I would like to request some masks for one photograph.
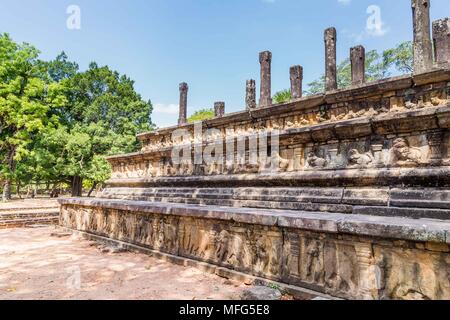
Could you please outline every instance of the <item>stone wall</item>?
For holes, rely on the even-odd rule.
[[[395,78],[318,96],[298,99],[292,103],[228,115],[200,124],[201,134],[194,135],[195,125],[189,125],[166,129],[138,136],[144,145],[140,153],[108,158],[114,170],[111,181],[128,179],[187,176],[207,176],[261,173],[274,156],[279,161],[278,172],[301,172],[311,170],[343,170],[376,168],[446,166],[450,165],[449,148],[450,101],[449,96],[450,70],[440,70],[425,75]],[[251,140],[275,132],[280,145],[278,154],[269,154],[269,159],[264,162],[249,164]],[[194,164],[195,152],[200,149],[200,154],[215,148],[225,155],[223,159],[213,164]],[[172,153],[189,152],[191,161],[175,165],[171,160]],[[228,147],[226,142],[231,140],[235,151],[232,162],[228,164],[225,157]],[[180,129],[187,132],[188,140],[173,140],[171,134]],[[239,142],[247,145],[244,154],[237,154]],[[216,129],[209,135],[205,134],[206,129]]]
[[[351,234],[356,222],[346,221],[347,233],[335,230],[331,218],[326,222],[312,218],[301,227],[296,219],[290,216],[279,217],[277,223],[268,216],[250,216],[232,219],[229,215],[199,214],[178,208],[179,215],[162,213],[163,207],[150,209],[141,204],[141,209],[106,203],[102,206],[88,204],[82,205],[68,202],[63,206],[60,223],[65,227],[138,245],[147,248],[224,267],[273,280],[304,287],[343,298],[358,299],[450,299],[449,256],[449,242],[431,237],[429,242],[412,240],[420,235],[400,228],[390,230],[388,226],[382,226],[384,237],[369,236],[375,228],[367,220],[366,235],[359,230],[359,235]]]

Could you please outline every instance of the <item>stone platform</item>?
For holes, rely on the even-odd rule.
[[[450,299],[450,285],[448,276],[450,233],[450,222],[432,219],[388,218],[358,214],[328,213],[316,213],[303,211],[220,207],[138,201],[99,199],[64,199],[60,222],[65,227],[133,244],[165,253],[204,262],[261,277],[314,290],[342,298],[377,299]]]
[[[32,199],[34,200],[17,201],[11,202],[13,203],[0,204],[0,229],[19,228],[40,225],[57,225],[59,220],[59,206],[57,201],[44,199]]]
[[[188,84],[180,83],[180,118],[177,126],[137,135],[142,147],[138,153],[108,157],[113,172],[105,190],[94,199],[61,199],[60,225],[67,228],[219,267],[312,290],[344,299],[450,299],[450,49],[446,19],[438,22],[433,34],[436,56],[433,61],[430,36],[425,27],[430,24],[428,2],[412,0],[415,26],[414,74],[365,83],[364,47],[351,49],[352,87],[338,90],[336,78],[336,31],[333,27],[325,31],[326,57],[326,93],[302,98],[303,67],[294,65],[290,70],[292,100],[286,103],[273,105],[271,95],[271,52],[261,52],[261,96],[257,105],[255,80],[246,81],[246,111],[225,114],[223,101],[215,103],[216,118],[199,123],[186,124]]]

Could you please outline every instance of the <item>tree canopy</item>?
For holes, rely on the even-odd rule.
[[[208,120],[214,118],[215,114],[214,110],[205,108],[197,111],[191,116],[187,119],[188,123],[193,123],[195,122]]]
[[[3,190],[3,199],[8,200],[10,196],[11,181],[16,178],[17,163],[30,156],[30,146],[39,134],[58,125],[58,119],[51,111],[67,104],[67,100],[62,87],[60,83],[48,81],[42,63],[38,60],[39,50],[28,44],[17,44],[6,34],[1,34],[0,39],[0,174],[3,178],[4,183]]]
[[[87,70],[80,72],[78,64],[70,61],[64,52],[51,61],[38,60],[39,50],[28,44],[17,44],[6,34],[2,34],[0,40],[0,179],[3,180],[3,199],[7,201],[10,197],[11,182],[26,184],[33,181],[57,184],[63,182],[71,185],[73,195],[80,196],[84,180],[93,187],[109,178],[110,168],[104,157],[113,154],[135,151],[138,145],[136,134],[153,130],[154,126],[151,121],[152,105],[150,101],[144,101],[134,88],[134,83],[127,75],[122,75],[106,66],[102,67],[92,62]]]

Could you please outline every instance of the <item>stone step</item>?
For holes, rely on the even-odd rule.
[[[0,229],[21,228],[29,226],[38,225],[49,225],[58,224],[59,220],[59,216],[49,216],[45,217],[37,217],[26,219],[0,220]]]
[[[59,209],[57,208],[55,209],[50,209],[52,210],[47,209],[43,210],[30,210],[30,209],[26,211],[25,210],[21,212],[13,211],[6,213],[0,213],[0,221],[19,219],[29,219],[47,217],[58,217],[59,215]]]
[[[352,213],[352,206],[335,204],[317,203],[308,203],[283,201],[240,200],[215,198],[208,198],[204,199],[200,198],[178,197],[159,197],[137,196],[128,196],[126,197],[122,197],[123,200],[144,201],[149,202],[189,204],[195,205],[210,206],[210,205],[219,206],[239,208],[251,208],[274,209],[299,210],[308,211],[333,212],[348,213]],[[113,200],[118,198],[111,197],[109,199]]]
[[[378,205],[387,204],[387,191],[384,189],[377,190],[373,189],[367,190],[366,194],[363,194],[364,190],[345,190],[342,188],[237,188],[205,189],[201,188],[179,189],[175,188],[169,189],[149,189],[111,188],[106,190],[99,196],[108,198],[120,195],[125,195],[155,197],[177,197],[206,199],[204,198],[217,199],[248,200],[301,202],[324,203],[340,203],[351,198],[365,197],[365,202],[371,202]]]
[[[424,218],[450,220],[450,191],[441,189],[424,189],[420,190],[414,189],[362,188],[358,189],[346,188],[236,188],[207,189],[195,188],[143,188],[139,189],[125,188],[111,188],[105,190],[99,198],[118,199],[152,202],[223,206],[233,207],[293,210],[320,212],[334,212],[350,214],[363,214],[377,216],[392,216],[416,218]]]
[[[34,207],[8,207],[4,208],[0,207],[0,214],[12,212],[28,211],[32,211],[37,210],[35,211],[44,210],[59,210],[59,206],[55,205],[56,206],[52,206]]]
[[[143,214],[155,214],[167,216],[175,216],[227,221],[232,221],[236,223],[255,224],[262,226],[307,230],[315,232],[320,232],[340,234],[345,234],[424,242],[432,242],[450,244],[450,220],[421,219],[398,217],[384,217],[355,214],[327,213],[301,211],[246,208],[235,208],[219,206],[203,206],[182,204],[136,201],[102,199],[98,198],[94,199],[72,198],[74,199],[61,199],[60,203],[64,206],[62,216],[67,212],[69,206],[80,206],[90,208],[112,209]],[[82,214],[81,210],[77,211]]]

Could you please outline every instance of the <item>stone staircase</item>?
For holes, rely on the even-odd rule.
[[[59,206],[50,206],[48,207],[35,208],[25,207],[0,209],[0,229],[19,228],[41,225],[57,225],[59,221]]]
[[[61,199],[60,225],[90,236],[117,241],[165,255],[193,260],[211,266],[305,288],[343,299],[410,300],[450,299],[449,260],[450,246],[450,69],[448,51],[439,28],[433,28],[437,61],[428,61],[428,68],[421,65],[428,56],[415,55],[414,74],[365,83],[362,48],[352,48],[352,87],[338,90],[336,84],[329,80],[324,93],[303,97],[299,74],[303,68],[294,65],[290,70],[292,100],[274,106],[270,101],[270,52],[260,52],[261,76],[261,95],[257,106],[255,80],[247,80],[245,110],[224,115],[222,102],[216,106],[216,118],[193,124],[185,121],[188,85],[180,84],[180,125],[137,135],[143,147],[139,152],[108,157],[113,172],[106,189],[95,198]],[[332,80],[335,69],[336,29],[325,30],[327,79]],[[429,26],[429,4],[416,0],[414,25]],[[417,39],[426,39],[425,28],[415,28],[415,47],[427,52],[433,51],[428,40],[421,43]]]
[[[222,206],[238,208],[253,208],[283,210],[290,210],[306,212],[351,214],[392,217],[402,217],[416,219],[431,219],[450,220],[450,191],[446,189],[429,188],[415,189],[387,188],[345,188],[340,188],[107,188],[99,196],[100,198],[129,200],[162,203],[170,203],[206,206]]]

